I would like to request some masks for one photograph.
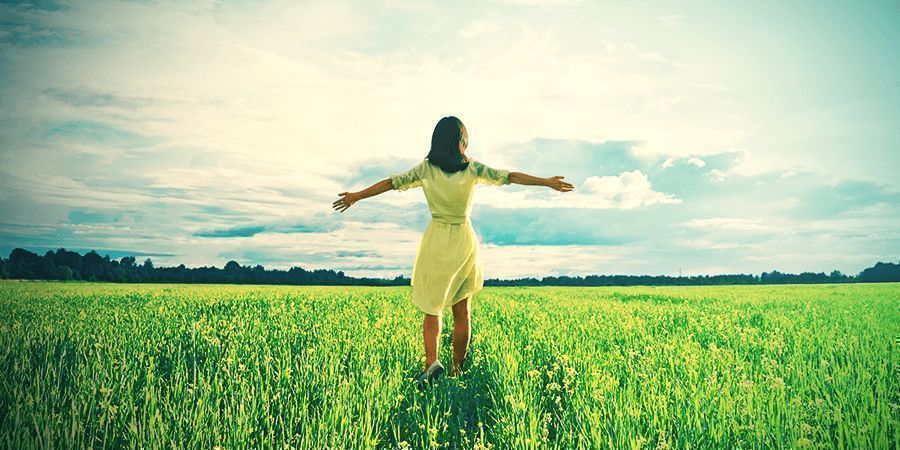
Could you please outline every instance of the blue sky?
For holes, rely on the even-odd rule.
[[[514,1],[435,3],[393,0],[381,2],[41,2],[0,4],[0,243],[4,257],[12,248],[98,250],[101,254],[150,256],[158,265],[221,266],[229,260],[272,267],[334,268],[356,276],[409,276],[418,243],[430,217],[421,190],[393,191],[358,203],[341,215],[330,209],[339,192],[364,188],[413,165],[425,156],[435,122],[446,114],[460,117],[470,130],[469,154],[491,166],[541,176],[564,175],[577,189],[568,193],[526,186],[479,186],[472,213],[489,277],[600,274],[698,274],[841,270],[852,275],[876,262],[900,258],[900,126],[900,8],[896,2],[644,2]]]

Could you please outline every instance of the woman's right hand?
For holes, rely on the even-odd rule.
[[[360,199],[359,198],[356,193],[348,192],[339,193],[342,197],[333,203],[333,208],[338,211],[342,213]]]
[[[562,180],[565,176],[555,176],[553,177],[546,178],[546,186],[561,192],[566,192],[570,191],[574,189],[573,185],[567,182]]]

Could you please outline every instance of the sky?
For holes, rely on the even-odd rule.
[[[352,276],[409,277],[421,236],[431,217],[422,190],[392,191],[359,202],[341,214],[331,209],[340,192],[360,190],[414,166],[426,156],[433,127],[442,116],[459,116],[469,131],[468,155],[490,166],[545,177],[561,175],[576,186],[572,193],[523,185],[477,186],[472,215],[487,278],[600,274],[698,275],[839,270],[853,275],[877,262],[900,259],[900,3],[895,1],[751,2],[606,2],[543,0],[457,2],[381,1],[81,2],[0,2],[0,252],[5,257],[17,246],[42,254],[56,248],[152,259],[156,266],[221,267],[229,260],[272,268],[335,269]]]

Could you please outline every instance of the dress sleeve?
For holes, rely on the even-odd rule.
[[[416,187],[423,186],[423,180],[427,169],[426,165],[428,162],[424,160],[422,162],[405,172],[392,174],[388,177],[391,179],[393,189],[401,191]]]
[[[510,184],[509,178],[510,170],[496,169],[483,164],[477,160],[473,160],[472,162],[479,183],[495,185],[499,186],[502,185]]]

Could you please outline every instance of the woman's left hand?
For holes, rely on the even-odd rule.
[[[347,192],[343,192],[339,194],[343,197],[333,203],[333,208],[337,210],[342,213],[360,199],[356,193]]]
[[[562,180],[565,176],[555,176],[544,179],[546,180],[546,186],[561,192],[566,192],[571,191],[575,188],[572,184]]]

